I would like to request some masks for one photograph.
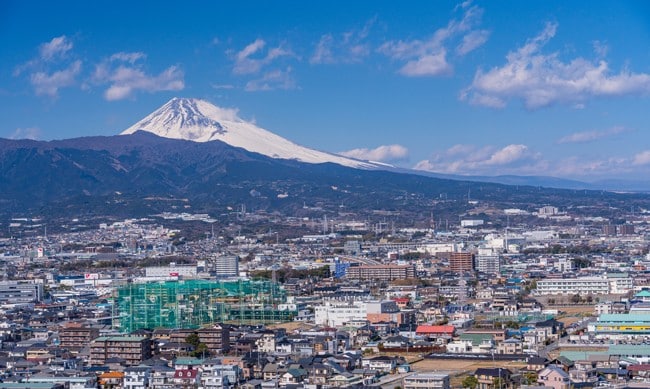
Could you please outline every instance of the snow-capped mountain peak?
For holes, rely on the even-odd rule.
[[[131,134],[140,130],[147,131],[162,137],[202,142],[220,140],[232,146],[238,147],[274,158],[287,159],[293,159],[309,163],[321,163],[330,162],[351,167],[367,169],[385,168],[386,166],[370,162],[357,160],[301,146],[242,119],[238,117],[236,110],[218,107],[204,100],[184,98],[173,98],[163,106],[121,133],[122,135]]]

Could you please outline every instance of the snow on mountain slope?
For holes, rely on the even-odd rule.
[[[162,137],[202,142],[219,140],[236,147],[240,147],[248,151],[262,154],[273,158],[286,159],[292,159],[308,163],[321,163],[330,162],[350,167],[366,169],[386,168],[385,164],[362,161],[312,149],[298,145],[288,140],[259,127],[238,117],[236,110],[220,108],[206,101],[198,99],[174,98],[163,106],[123,132],[122,135],[131,134],[139,130],[147,131]]]

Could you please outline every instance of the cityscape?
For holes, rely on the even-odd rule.
[[[457,389],[650,388],[650,155],[646,112],[650,88],[648,3],[470,2],[415,2],[400,6],[389,2],[328,3],[256,2],[201,4],[101,2],[82,4],[8,1],[0,6],[0,36],[5,38],[0,89],[0,389]]]

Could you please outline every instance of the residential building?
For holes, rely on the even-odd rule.
[[[470,272],[474,270],[474,254],[467,252],[451,252],[449,259],[450,270],[457,273]]]
[[[76,326],[71,326],[69,327],[65,327],[58,331],[58,335],[61,347],[68,348],[82,348],[88,345],[93,340],[99,336],[99,330],[95,328]]]
[[[132,366],[136,365],[152,356],[152,342],[148,337],[130,336],[108,336],[104,337],[100,337],[91,342],[90,349],[90,356],[91,364],[96,365],[104,365],[108,359],[115,358],[123,359],[126,365]]]
[[[403,379],[403,389],[450,389],[450,378],[449,374],[439,373],[417,373]]]
[[[478,385],[477,389],[513,389],[515,386],[511,379],[512,373],[510,370],[503,368],[480,368],[475,371],[474,375],[478,380]]]
[[[367,303],[364,301],[352,301],[348,302],[343,302],[339,303],[335,302],[324,302],[326,303],[315,307],[315,323],[319,325],[324,325],[332,327],[340,327],[347,323],[354,321],[365,321],[367,316]]]
[[[415,265],[363,265],[361,266],[349,267],[346,273],[346,277],[351,280],[370,281],[391,281],[400,279],[415,278],[416,274]]]
[[[559,367],[554,365],[544,367],[538,374],[538,384],[548,388],[559,389],[569,389],[571,385],[569,374]]]

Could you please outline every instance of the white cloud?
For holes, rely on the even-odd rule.
[[[452,66],[446,62],[446,51],[443,47],[440,51],[434,54],[424,55],[414,60],[408,62],[400,69],[400,73],[407,76],[432,76],[452,73]]]
[[[62,57],[73,48],[73,44],[66,36],[54,37],[50,42],[44,43],[40,45],[39,50],[40,58],[44,61],[50,61],[58,57]]]
[[[66,87],[72,86],[76,84],[76,78],[80,73],[82,66],[82,61],[74,58],[70,54],[74,44],[64,35],[52,39],[51,41],[42,43],[38,48],[38,56],[16,67],[13,72],[13,77],[18,77],[24,73],[28,73],[29,83],[33,86],[35,94],[41,96],[57,97],[60,89]]]
[[[470,32],[464,36],[462,42],[458,45],[456,49],[456,53],[461,56],[465,55],[481,46],[486,43],[489,37],[489,31],[485,30],[476,30]]]
[[[230,84],[212,84],[211,87],[217,90],[230,89],[234,89],[235,87],[234,85]]]
[[[364,160],[383,162],[403,161],[408,159],[409,152],[407,148],[401,145],[395,144],[391,145],[384,145],[374,148],[375,149],[360,148],[355,149],[338,153],[339,154],[348,157]]]
[[[598,56],[602,58],[606,57],[609,51],[609,46],[604,42],[602,42],[597,40],[592,42],[594,51]]]
[[[141,59],[145,59],[147,55],[141,52],[120,52],[112,55],[111,54],[110,60],[113,61],[119,61],[132,63],[132,64],[136,62]]]
[[[500,148],[489,146],[479,147],[472,145],[456,145],[442,152],[434,154],[430,159],[421,161],[415,165],[413,169],[456,174],[481,174],[494,175],[512,173],[530,173],[543,169],[546,164],[542,159],[540,154],[529,149],[527,145],[517,144],[511,144]]]
[[[434,154],[428,159],[420,161],[414,165],[414,169],[450,174],[465,175],[477,175],[494,176],[510,174],[519,175],[535,175],[570,178],[587,181],[615,177],[628,177],[634,179],[644,175],[650,163],[650,150],[643,150],[629,157],[600,157],[570,156],[550,159],[522,144],[513,144],[502,147],[466,145],[461,144],[453,146],[448,149]]]
[[[632,163],[635,165],[646,165],[650,164],[650,150],[646,150],[636,154],[633,158]]]
[[[249,92],[258,91],[285,90],[296,89],[297,87],[296,83],[292,75],[292,70],[289,66],[285,71],[279,70],[273,70],[265,73],[261,78],[248,81],[245,86],[244,90]]]
[[[313,64],[359,63],[370,54],[370,44],[366,41],[372,27],[376,21],[375,17],[366,23],[362,29],[358,30],[350,30],[335,37],[333,34],[326,34],[322,35],[318,43],[312,56],[310,57],[309,62]]]
[[[176,66],[171,66],[166,69],[157,75],[150,75],[145,72],[144,67],[141,61],[146,58],[146,54],[139,52],[133,52],[131,53],[121,52],[112,55],[106,60],[97,65],[92,78],[92,82],[99,85],[109,84],[104,93],[104,98],[109,101],[119,100],[132,97],[136,92],[141,91],[152,93],[163,91],[176,91],[184,89],[184,75],[181,69]]]
[[[463,91],[459,97],[473,104],[499,108],[505,107],[510,99],[521,99],[527,108],[534,109],[557,103],[568,103],[578,107],[591,97],[647,94],[650,90],[650,75],[643,73],[632,73],[625,69],[616,74],[612,74],[605,60],[591,61],[578,57],[565,62],[560,59],[558,53],[544,54],[540,52],[547,42],[554,37],[557,31],[557,23],[547,23],[542,32],[524,45],[506,56],[507,63],[500,67],[495,67],[486,72],[477,70],[472,85]]]
[[[34,88],[36,95],[43,96],[57,97],[59,89],[74,85],[76,76],[81,72],[81,61],[77,60],[70,64],[67,68],[49,73],[45,71],[38,71],[30,75],[30,82]]]
[[[598,131],[598,130],[579,132],[573,133],[561,138],[557,142],[558,144],[575,143],[585,143],[616,135],[624,132],[627,130],[623,127],[617,126],[609,129]]]
[[[498,166],[510,164],[528,156],[528,148],[526,145],[518,144],[511,144],[497,151],[491,155],[489,159],[484,163],[487,165],[496,165]]]
[[[9,134],[9,139],[28,139],[35,140],[41,138],[41,132],[39,128],[35,127],[30,127],[28,128],[17,128],[10,136]]]
[[[461,41],[457,46],[455,51],[458,56],[463,56],[483,45],[488,40],[489,32],[485,30],[474,30],[475,26],[479,23],[482,16],[483,9],[466,2],[456,8],[464,11],[461,19],[452,19],[446,26],[435,31],[433,35],[427,40],[395,41],[384,42],[377,51],[397,61],[408,61],[398,70],[402,74],[408,76],[437,76],[451,73],[454,69],[447,59],[448,51],[448,46],[461,37]]]
[[[255,74],[260,72],[263,67],[282,57],[292,57],[296,55],[290,50],[280,46],[268,49],[265,55],[261,55],[266,47],[266,42],[261,39],[256,39],[234,55],[234,62],[233,73],[238,74]]]

